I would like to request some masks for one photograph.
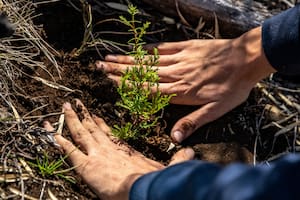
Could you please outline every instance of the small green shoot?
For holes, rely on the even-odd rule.
[[[156,116],[164,107],[168,105],[170,100],[173,95],[162,95],[158,89],[159,87],[159,77],[155,66],[158,64],[159,56],[157,49],[153,49],[153,55],[149,55],[147,51],[143,49],[144,42],[143,37],[146,33],[146,29],[148,29],[150,24],[149,22],[143,23],[135,19],[138,12],[136,6],[129,5],[128,9],[131,19],[127,19],[123,16],[119,16],[122,23],[129,27],[128,31],[132,33],[133,37],[127,42],[132,48],[133,51],[126,53],[134,58],[134,66],[128,67],[121,78],[121,82],[117,90],[121,97],[121,101],[117,102],[117,105],[128,110],[131,118],[129,122],[123,123],[121,126],[115,125],[113,131],[114,135],[125,140],[138,138],[147,136],[151,131],[153,127],[157,126],[160,116]]]
[[[66,173],[74,169],[75,167],[70,168],[61,170],[59,169],[64,165],[65,161],[65,159],[69,156],[67,155],[63,157],[58,160],[50,161],[49,159],[49,155],[45,152],[44,151],[44,156],[41,158],[37,157],[36,159],[36,163],[30,162],[28,163],[32,166],[36,168],[41,176],[45,178],[48,177],[52,176],[56,176],[60,178],[64,179],[74,184],[76,181],[73,177],[64,175]]]

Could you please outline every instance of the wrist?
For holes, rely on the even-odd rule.
[[[100,185],[104,183],[99,182],[99,184],[93,187],[91,187],[93,190],[97,195],[99,197],[104,200],[127,200],[129,199],[129,195],[131,188],[136,180],[143,174],[134,173],[136,174],[132,174],[125,177],[120,176],[122,177],[119,179],[115,179],[117,178],[111,177],[113,178],[115,182],[114,186],[105,189],[104,190],[102,185]]]
[[[121,187],[119,191],[120,191],[114,200],[127,200],[129,199],[129,195],[131,188],[136,180],[143,174],[134,173],[136,174],[129,175],[126,179],[125,179],[121,185]]]
[[[262,31],[261,27],[259,27],[251,30],[239,37],[239,38],[235,39],[235,45],[239,46],[238,47],[237,50],[242,51],[245,55],[241,57],[245,60],[241,63],[244,63],[243,70],[246,73],[244,78],[250,82],[254,85],[255,84],[272,73],[276,71],[271,65],[268,60],[264,52],[262,44]]]

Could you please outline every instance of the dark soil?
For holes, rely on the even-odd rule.
[[[82,13],[66,2],[61,2],[42,5],[38,9],[43,15],[36,19],[36,23],[43,24],[46,39],[57,49],[61,51],[60,64],[62,68],[62,75],[61,80],[50,63],[48,69],[53,72],[57,83],[76,91],[68,92],[52,88],[26,76],[20,78],[18,84],[23,86],[23,95],[17,96],[15,103],[21,116],[43,105],[48,105],[32,113],[33,117],[61,111],[61,105],[66,101],[72,102],[75,98],[79,98],[86,105],[90,112],[103,118],[111,126],[121,121],[115,111],[121,111],[115,104],[119,97],[116,91],[116,85],[101,71],[97,71],[93,63],[110,51],[100,48],[101,56],[93,48],[78,57],[74,57],[74,50],[80,47],[84,31]],[[184,146],[191,146],[196,152],[197,159],[224,164],[239,161],[246,163],[252,163],[254,159],[263,160],[286,150],[289,143],[285,138],[278,138],[276,148],[272,149],[273,145],[273,133],[271,129],[264,130],[262,140],[257,147],[255,156],[253,153],[256,134],[257,121],[261,118],[263,109],[262,96],[258,91],[253,91],[246,102],[221,118],[201,128],[181,145],[177,145],[174,150],[167,152],[171,140],[169,136],[170,131],[175,122],[183,116],[199,107],[172,105],[166,108],[161,126],[157,128],[156,132],[147,139],[138,141],[130,141],[129,144],[148,157],[166,164],[174,152]],[[146,19],[152,22],[151,30],[166,30],[153,34],[149,34],[146,38],[147,42],[172,41],[190,39],[196,37],[186,29],[177,29],[176,25],[168,25],[161,21],[159,16],[154,14],[150,17],[142,17],[142,21]],[[80,184],[72,184],[67,182],[57,186],[50,184],[51,190],[58,199],[96,199],[95,195],[82,183],[78,180]],[[94,23],[104,19],[118,18],[123,12],[110,9],[103,4],[93,4]],[[100,27],[95,25],[95,30],[120,31],[124,28],[116,22],[107,22]],[[41,183],[32,181],[31,185],[26,183],[26,190],[31,192],[32,196],[40,196]],[[126,43],[128,35],[121,38],[118,34],[101,34],[100,38]],[[50,76],[40,69],[32,70],[26,69],[26,73],[38,75],[47,80],[51,80]],[[59,116],[54,116],[47,119],[55,123]],[[206,31],[213,34],[213,27],[205,27]],[[275,4],[269,4],[270,7],[279,5]],[[40,126],[44,119],[40,118]],[[79,9],[81,4],[76,3]],[[266,124],[269,119],[264,119]],[[138,6],[144,6],[140,2]],[[68,135],[66,129],[64,134]],[[121,28],[116,30],[116,26]]]

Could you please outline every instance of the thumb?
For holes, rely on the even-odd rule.
[[[220,106],[220,104],[216,102],[206,104],[197,110],[182,118],[178,121],[176,123],[172,129],[171,134],[172,139],[177,142],[179,143],[181,142],[188,137],[196,130],[200,127],[218,118],[230,110],[228,106],[224,105]]]
[[[186,148],[182,149],[175,153],[171,159],[171,160],[168,166],[169,166],[182,162],[189,160],[192,160],[194,157],[195,153],[193,149],[191,148]]]

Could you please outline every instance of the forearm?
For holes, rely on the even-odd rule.
[[[264,51],[266,56],[273,67],[279,72],[288,75],[300,75],[300,69],[299,71],[300,63],[300,41],[299,37],[300,19],[300,6],[299,4],[294,7],[276,16],[265,21],[263,25],[262,32],[262,38]]]
[[[223,168],[214,164],[204,163],[200,161],[191,161],[176,165],[157,172],[151,173],[143,176],[136,181],[131,189],[130,196],[130,200],[153,200],[168,199],[177,200],[182,199],[197,200],[195,199],[225,200],[240,199],[238,200],[255,199],[268,199],[277,200],[285,199],[294,200],[298,199],[298,181],[300,177],[300,159],[299,155],[289,155],[270,166],[268,165],[254,167],[241,164],[234,164],[227,167]]]
[[[213,180],[216,176],[221,167],[213,164],[206,163],[199,161],[190,161],[175,165],[167,168],[161,171],[156,172],[145,175],[140,178],[136,181],[131,189],[130,194],[130,200],[145,200],[151,199],[155,200],[166,199],[187,199],[191,200],[196,199],[206,194]]]

